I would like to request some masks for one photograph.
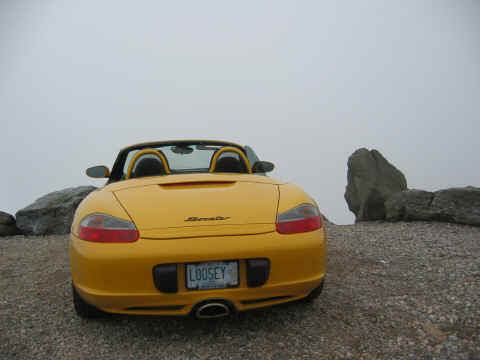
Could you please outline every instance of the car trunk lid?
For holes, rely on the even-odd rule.
[[[160,239],[165,239],[189,237],[256,234],[275,231],[275,221],[278,202],[278,187],[268,182],[253,182],[233,176],[229,178],[225,176],[220,178],[185,177],[182,182],[177,178],[172,177],[172,181],[165,181],[164,177],[160,183],[146,183],[142,186],[133,186],[114,191],[116,197],[131,217],[140,232],[141,238]]]

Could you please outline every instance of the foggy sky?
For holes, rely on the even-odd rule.
[[[344,199],[348,156],[359,147],[375,148],[404,173],[410,188],[433,190],[454,186],[479,185],[480,173],[477,162],[480,126],[480,2],[455,0],[419,1],[188,1],[184,2],[70,1],[42,1],[0,0],[0,102],[2,170],[0,180],[0,210],[14,213],[44,194],[67,187],[90,184],[100,186],[104,181],[87,178],[83,169],[100,163],[111,166],[120,148],[143,141],[189,138],[224,139],[252,146],[261,159],[275,162],[276,169],[270,176],[302,186],[318,203],[325,215],[336,223],[351,223],[353,219]]]

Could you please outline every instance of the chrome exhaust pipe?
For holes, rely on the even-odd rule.
[[[206,319],[217,318],[227,316],[230,314],[230,310],[228,306],[222,303],[212,302],[211,303],[207,303],[203,305],[199,306],[195,313],[196,319]]]

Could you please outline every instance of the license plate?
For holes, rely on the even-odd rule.
[[[204,262],[200,263],[186,264],[186,279],[187,289],[191,290],[212,289],[235,287],[239,285],[238,266],[238,261],[217,261],[215,262]]]

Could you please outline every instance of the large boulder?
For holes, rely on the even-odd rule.
[[[386,219],[390,221],[410,221],[415,220],[440,221],[480,226],[480,188],[470,186],[461,188],[451,188],[434,192],[418,190],[409,190],[394,194],[385,202],[386,214]]]
[[[47,194],[38,199],[32,204],[22,209],[16,213],[16,220],[18,228],[26,235],[69,234],[75,210],[81,201],[91,192],[97,188],[93,186],[78,186],[80,187],[69,188]]]
[[[431,204],[435,193],[421,190],[412,189],[396,193],[390,196],[385,202],[386,220],[393,221],[397,221],[404,220],[402,221],[417,220],[431,220],[433,215],[431,208]]]
[[[407,182],[405,177],[402,172],[386,160],[378,150],[370,150],[362,148],[355,151],[348,159],[348,170],[347,177],[348,181],[345,194],[345,198],[349,208],[356,216],[356,221],[381,220],[385,219],[385,200],[393,194],[407,189]]]
[[[20,234],[20,230],[17,228],[15,218],[11,215],[5,212],[1,211],[0,212],[0,236],[10,236]]]

